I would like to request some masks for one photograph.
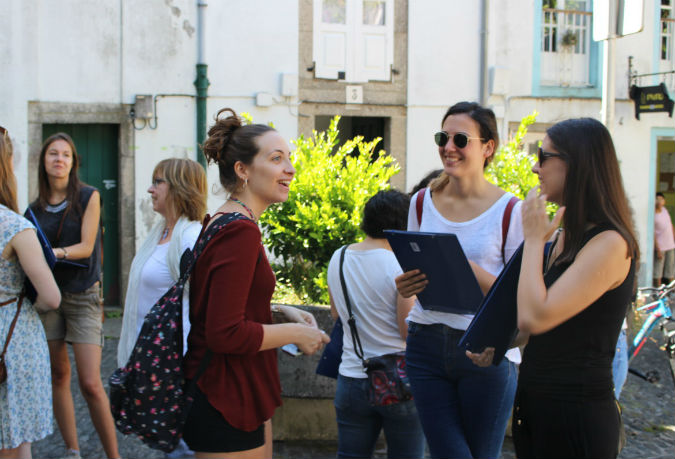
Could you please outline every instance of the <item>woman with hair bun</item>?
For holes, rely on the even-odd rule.
[[[289,146],[276,130],[269,126],[258,124],[244,125],[232,109],[226,108],[219,111],[202,149],[207,160],[217,164],[221,183],[230,196],[218,209],[207,225],[223,218],[235,218],[212,237],[199,258],[192,273],[190,297],[190,331],[184,367],[187,380],[193,379],[208,348],[213,353],[205,371],[198,380],[194,401],[188,413],[183,437],[197,457],[240,458],[272,457],[270,420],[276,408],[281,405],[281,391],[277,363],[276,348],[293,343],[305,354],[312,354],[330,339],[319,329],[312,315],[296,308],[285,306],[280,308],[291,323],[273,324],[270,304],[276,280],[266,256],[257,220],[269,205],[286,201],[295,170],[291,162]]]
[[[520,362],[519,349],[510,349],[499,365],[481,368],[473,364],[475,358],[487,358],[489,350],[477,355],[467,354],[458,342],[474,316],[425,309],[416,301],[408,317],[406,362],[415,402],[432,458],[494,458],[499,457],[515,392],[517,373],[515,364]],[[498,149],[499,139],[495,115],[492,110],[470,102],[460,102],[449,108],[442,119],[442,130],[436,133],[435,138],[443,168],[441,175],[430,183],[429,188],[420,190],[411,200],[408,222],[408,231],[444,232],[456,234],[482,290],[486,292],[522,241],[520,206],[514,196],[486,180],[484,170]],[[423,291],[427,281],[423,273],[413,270],[396,277],[397,287],[402,296],[409,297]],[[422,215],[418,214],[418,201]]]

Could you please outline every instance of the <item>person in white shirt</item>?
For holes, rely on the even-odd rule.
[[[181,255],[188,249],[192,249],[201,231],[201,221],[206,213],[207,181],[203,167],[195,161],[187,159],[171,158],[158,163],[152,174],[152,183],[148,190],[151,196],[153,208],[162,218],[152,229],[134,258],[130,270],[117,358],[119,368],[125,366],[140,332],[145,317],[152,307],[161,297],[179,279]],[[183,354],[187,349],[187,337],[190,329],[189,314],[189,288],[186,284],[186,291],[183,300]],[[174,452],[167,454],[167,457],[181,457],[191,453],[182,441]]]
[[[349,245],[345,253],[343,270],[345,283],[356,325],[357,334],[362,345],[364,359],[404,351],[407,330],[405,320],[413,304],[413,298],[404,298],[396,292],[395,279],[402,271],[383,232],[384,229],[405,229],[409,196],[398,191],[379,191],[366,203],[361,227],[367,236],[362,242]],[[409,400],[383,406],[373,406],[369,404],[368,390],[369,382],[360,357],[356,354],[350,328],[345,326],[344,331],[342,359],[340,363],[336,394],[334,402],[338,426],[338,457],[371,457],[380,431],[384,428],[388,458],[419,458],[424,456],[424,436],[413,400]],[[344,324],[348,324],[349,315],[344,296],[340,276],[340,256],[342,248],[333,254],[328,267],[327,279],[331,302],[331,312],[335,320],[339,316]]]
[[[432,457],[437,458],[462,457],[499,458],[515,393],[517,378],[516,364],[520,362],[519,349],[511,349],[499,365],[479,368],[457,343],[474,316],[424,309],[417,300],[408,318],[409,324],[406,355],[408,372],[415,401]],[[449,108],[442,119],[442,130],[434,135],[443,169],[440,176],[412,197],[408,222],[408,231],[453,233],[457,236],[483,292],[487,292],[501,270],[523,240],[522,224],[520,216],[521,204],[513,196],[486,180],[484,170],[494,156],[499,140],[495,116],[491,110],[474,103],[460,102]],[[424,273],[414,270],[403,274],[396,279],[398,290],[403,297],[412,297],[423,290],[427,282]]]

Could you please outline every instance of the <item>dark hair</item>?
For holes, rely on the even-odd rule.
[[[268,125],[258,124],[244,125],[233,109],[229,108],[222,108],[215,117],[215,124],[208,130],[208,136],[202,147],[206,160],[218,164],[220,182],[223,187],[231,193],[239,187],[240,180],[233,167],[238,160],[244,164],[250,165],[259,149],[256,139],[265,133],[276,130]],[[225,111],[231,114],[223,119],[219,117]]]
[[[422,188],[426,188],[432,180],[439,176],[443,171],[443,169],[437,169],[430,172],[415,185],[410,192],[409,195],[412,196],[416,193]]]
[[[492,155],[485,159],[483,167],[486,168],[493,159],[499,145],[499,136],[495,114],[491,109],[484,107],[477,103],[464,101],[455,104],[448,109],[442,119],[441,126],[450,115],[466,114],[478,124],[483,145],[491,140],[494,142],[494,150]],[[431,182],[430,188],[435,191],[445,186],[449,182],[449,178],[446,173],[441,173],[439,177]]]
[[[632,212],[624,188],[618,161],[610,133],[603,124],[593,118],[581,118],[562,121],[549,128],[546,133],[557,150],[566,156],[567,170],[564,187],[562,204],[566,207],[563,222],[565,230],[564,248],[557,261],[572,262],[582,246],[584,233],[588,224],[608,224],[615,228],[625,240],[628,246],[627,256],[631,256],[637,264],[639,257],[639,248],[632,220]]]
[[[383,230],[387,229],[404,230],[407,228],[407,222],[410,199],[408,195],[397,190],[392,189],[380,191],[370,198],[364,206],[363,217],[361,228],[367,235],[373,238],[380,239],[385,237]]]
[[[62,140],[69,144],[72,152],[72,166],[69,175],[68,183],[66,191],[66,199],[68,202],[68,208],[74,209],[79,215],[82,211],[79,201],[80,190],[83,184],[78,178],[79,159],[74,142],[70,136],[63,132],[58,132],[48,137],[44,142],[41,148],[39,157],[38,178],[39,189],[38,200],[38,204],[42,209],[46,208],[51,193],[50,186],[45,166],[45,159],[47,150],[52,143],[58,140]]]
[[[665,199],[665,195],[661,192],[657,192],[656,195],[656,197],[660,197],[659,196]]]

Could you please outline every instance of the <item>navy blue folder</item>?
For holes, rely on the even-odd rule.
[[[493,364],[498,366],[518,332],[517,325],[517,291],[522,259],[523,244],[521,244],[499,275],[483,300],[474,318],[459,342],[459,346],[476,353],[482,352],[486,347],[495,347]]]
[[[418,268],[424,274],[429,282],[424,290],[416,295],[423,309],[460,314],[473,314],[477,311],[483,297],[483,294],[456,235],[447,233],[412,232],[393,230],[384,230],[385,234],[404,273]]]

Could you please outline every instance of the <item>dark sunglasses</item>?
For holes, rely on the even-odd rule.
[[[463,148],[467,145],[469,140],[483,140],[482,138],[472,137],[467,136],[467,134],[459,132],[461,133],[455,133],[452,137],[453,144],[458,148]],[[435,143],[440,147],[444,147],[447,143],[449,141],[450,137],[448,133],[444,131],[438,131],[434,136]]]
[[[544,163],[546,159],[556,157],[560,157],[558,158],[565,159],[566,155],[559,153],[545,152],[540,146],[538,149],[538,160],[540,167]]]

